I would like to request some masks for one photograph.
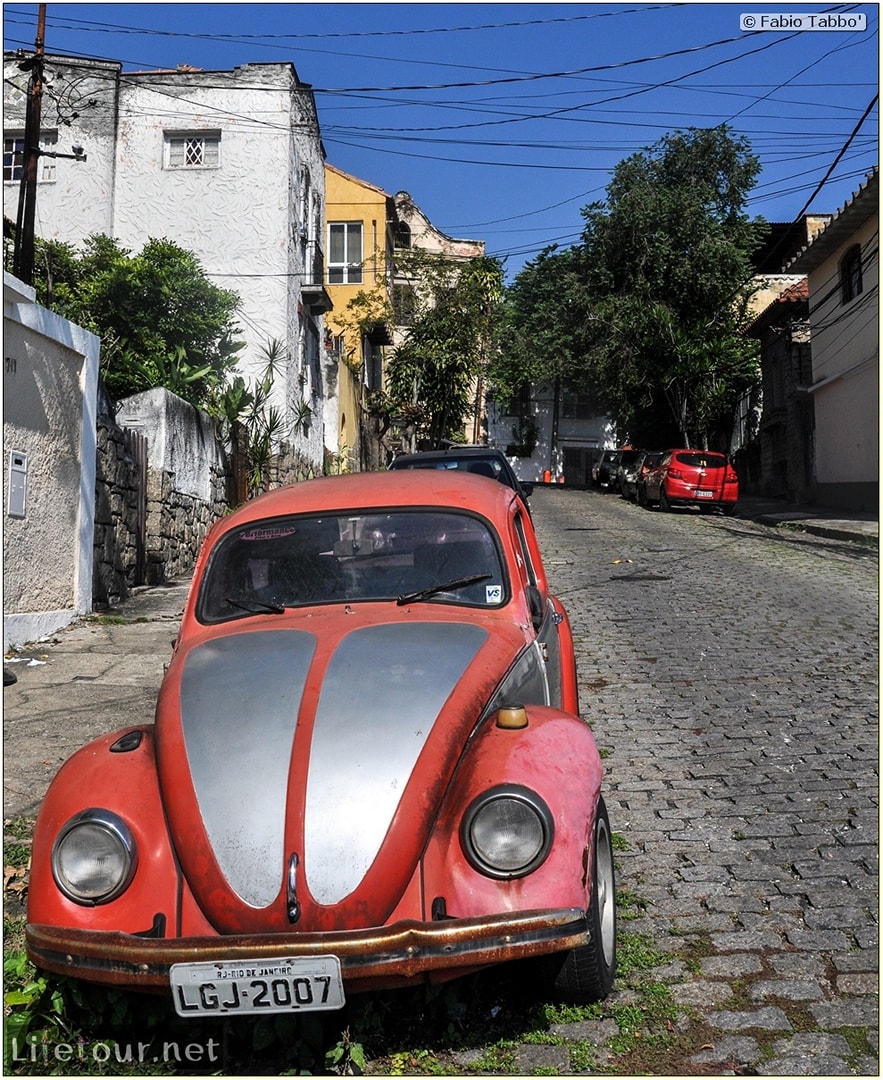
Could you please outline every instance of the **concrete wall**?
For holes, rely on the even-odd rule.
[[[95,482],[96,403],[99,351],[99,338],[34,303],[34,291],[5,272],[4,277],[4,489],[3,545],[4,647],[44,637],[92,609],[92,577]],[[10,493],[10,468],[12,456],[27,462],[23,506],[19,512],[20,481]]]

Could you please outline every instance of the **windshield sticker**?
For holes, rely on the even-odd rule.
[[[281,539],[294,535],[298,530],[292,526],[265,526],[240,533],[239,540],[244,541],[260,541],[274,539]]]
[[[496,585],[486,585],[486,604],[495,604],[501,602],[502,598],[502,586],[498,584]]]

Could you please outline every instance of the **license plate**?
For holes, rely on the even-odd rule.
[[[714,492],[709,490],[705,490],[697,489],[694,493],[697,498],[701,498],[710,499],[714,497]]]
[[[175,964],[170,967],[170,983],[176,1012],[182,1016],[212,1016],[228,1014],[269,1014],[341,1009],[345,1002],[339,958],[332,956],[277,958],[255,961],[222,961]]]

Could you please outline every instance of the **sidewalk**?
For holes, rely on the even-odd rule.
[[[877,545],[879,540],[879,519],[877,515],[863,512],[792,504],[780,499],[743,496],[738,501],[735,516],[773,527],[783,526],[828,538],[843,540],[850,540]]]
[[[3,690],[3,727],[4,749],[3,803],[4,817],[36,813],[49,783],[63,762],[85,743],[105,733],[130,726],[152,723],[158,690],[171,655],[190,581],[186,577],[162,585],[136,588],[126,601],[106,612],[96,611],[51,635],[10,653],[4,660],[4,672],[11,672],[17,680]]]

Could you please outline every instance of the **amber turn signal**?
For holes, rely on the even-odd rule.
[[[528,726],[528,720],[525,708],[521,705],[514,705],[512,706],[502,707],[498,712],[496,723],[498,727],[511,730],[522,729]]]

